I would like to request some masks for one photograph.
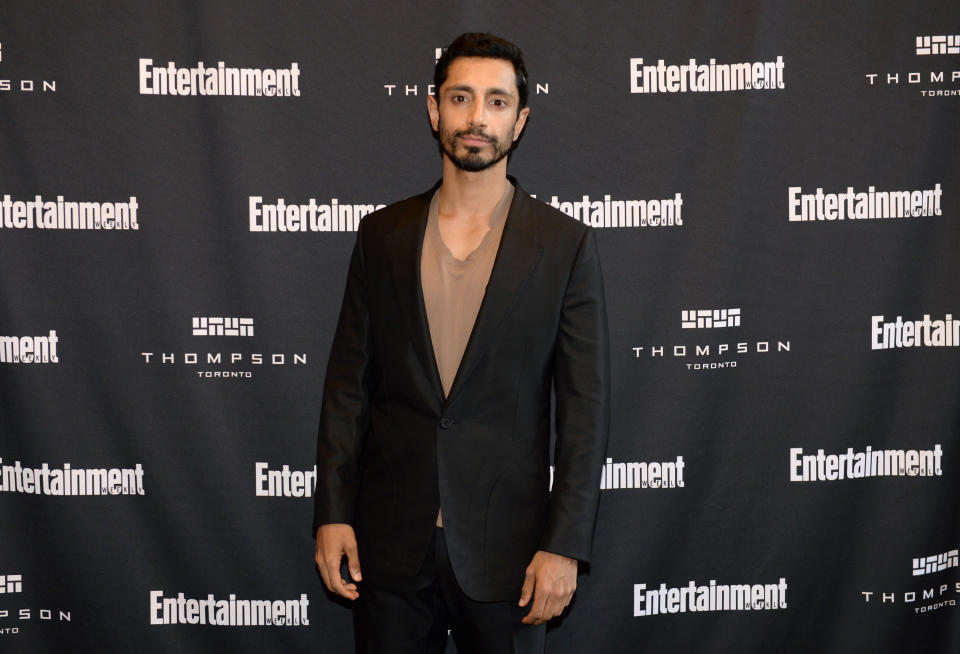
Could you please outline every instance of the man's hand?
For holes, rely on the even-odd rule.
[[[341,577],[340,569],[343,555],[347,556],[349,573],[352,579],[358,583],[361,579],[361,571],[358,558],[356,538],[353,528],[348,524],[326,524],[319,526],[316,537],[316,551],[315,560],[327,589],[350,600],[355,600],[359,596],[356,583],[349,583]]]
[[[518,606],[525,607],[533,596],[531,611],[521,621],[526,624],[538,625],[560,614],[569,603],[576,588],[577,560],[541,550],[536,552],[527,568]]]

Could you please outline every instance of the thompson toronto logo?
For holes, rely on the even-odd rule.
[[[960,34],[955,35],[921,36],[916,36],[916,55],[935,55],[960,54]]]
[[[432,81],[432,74],[433,68],[446,49],[441,47],[436,47],[433,51],[433,60],[430,65],[431,80],[425,82],[407,81],[400,81],[382,84],[387,96],[394,97],[415,97],[424,98],[435,93],[434,85]],[[536,82],[531,80],[527,84],[531,95],[546,95],[550,94],[549,82]]]
[[[35,620],[43,622],[72,622],[72,611],[56,610],[47,608],[37,609],[30,607],[23,607],[11,610],[6,608],[0,610],[0,636],[20,635],[21,631],[21,625],[25,622]],[[0,575],[0,595],[11,594],[21,594],[23,590],[22,574]],[[10,622],[15,622],[11,627]]]
[[[706,585],[699,585],[693,579],[685,586],[669,587],[663,582],[658,589],[648,589],[646,583],[634,584],[634,617],[642,617],[666,614],[727,611],[778,610],[787,608],[786,595],[788,587],[786,578],[780,577],[778,583],[768,584],[718,584],[713,579]]]
[[[782,56],[777,56],[775,60],[724,64],[718,64],[714,58],[710,58],[707,63],[700,63],[694,58],[683,64],[666,64],[665,59],[658,59],[656,64],[645,64],[643,58],[630,58],[630,93],[635,94],[725,92],[747,90],[784,90],[784,61]]]
[[[300,71],[298,62],[292,62],[288,68],[259,68],[229,67],[221,60],[214,67],[199,60],[195,66],[181,67],[170,61],[164,66],[154,66],[151,58],[140,58],[138,62],[139,80],[139,94],[144,95],[198,96],[296,97],[301,95],[299,83]]]
[[[150,590],[149,595],[149,625],[175,625],[180,624],[226,626],[306,626],[310,624],[308,613],[309,600],[307,594],[301,594],[298,599],[278,600],[249,600],[239,599],[232,593],[225,599],[217,599],[212,593],[201,599],[186,598],[184,593],[179,593],[174,597],[164,597],[163,590]]]
[[[38,467],[24,467],[18,459],[13,465],[5,464],[0,457],[0,492],[56,496],[145,495],[143,480],[144,472],[142,465],[138,463],[132,468],[76,468],[67,463],[57,466],[44,462]]]
[[[848,448],[845,453],[829,454],[823,449],[819,449],[816,454],[804,454],[803,448],[789,448],[789,468],[790,482],[808,482],[831,481],[877,477],[925,477],[942,476],[942,458],[943,452],[941,444],[935,444],[932,449],[922,450],[887,449],[874,450],[870,445],[861,452]]]
[[[56,92],[56,80],[50,80],[20,79],[0,78],[0,93],[5,92],[9,92],[30,93],[38,91],[45,93],[48,92]],[[0,63],[5,62],[6,50],[2,41],[0,41]]]
[[[730,308],[728,309],[699,309],[681,310],[681,329],[704,329],[734,327],[740,326],[741,308]]]
[[[898,70],[874,71],[864,74],[867,86],[876,90],[913,89],[919,90],[921,97],[960,97],[960,69],[953,60],[940,58],[938,55],[954,56],[960,54],[960,35],[922,35],[914,37],[914,45],[913,54],[921,58],[911,60]]]
[[[254,318],[218,317],[192,317],[193,336],[233,336],[252,337],[254,333]]]
[[[50,330],[46,336],[0,336],[0,363],[17,364],[60,363],[58,351],[59,338],[55,330]]]
[[[0,204],[0,229],[78,230],[139,230],[137,196],[130,196],[127,202],[65,201],[64,196],[58,195],[55,200],[46,200],[40,195],[36,195],[33,200],[15,200],[7,193]]]
[[[616,200],[606,193],[602,199],[593,199],[588,195],[583,195],[580,200],[562,201],[554,194],[548,204],[569,216],[585,224],[597,228],[638,227],[670,227],[683,225],[682,212],[683,201],[681,193],[677,192],[672,198],[641,200]]]
[[[916,588],[906,591],[902,590],[860,591],[860,595],[865,603],[871,606],[895,605],[900,604],[913,609],[914,614],[921,614],[933,612],[948,607],[955,607],[957,603],[957,595],[960,591],[960,580],[931,586],[926,588]]]
[[[358,204],[343,203],[333,197],[329,203],[319,203],[311,197],[306,204],[289,203],[283,198],[277,198],[276,203],[263,203],[263,196],[249,196],[249,232],[349,232],[357,230],[362,219],[370,213],[387,205],[383,204],[362,203]]]
[[[788,222],[808,222],[925,217],[942,215],[941,202],[942,192],[941,183],[935,183],[934,188],[896,191],[877,191],[874,186],[869,186],[866,192],[855,192],[854,187],[848,186],[845,192],[825,194],[819,186],[814,193],[803,193],[800,186],[788,187]]]
[[[140,355],[145,365],[165,367],[185,366],[202,379],[252,378],[255,370],[268,366],[272,368],[307,365],[307,354],[303,352],[298,353],[251,351],[249,346],[238,345],[254,337],[254,318],[194,316],[191,321],[190,332],[191,337],[204,337],[204,343],[208,337],[247,337],[233,340],[229,351],[198,351],[192,348],[188,351],[141,351]]]
[[[960,550],[954,549],[947,552],[913,559],[912,562],[912,576],[920,576],[941,572],[951,568],[960,567]]]
[[[18,574],[10,574],[6,575],[0,575],[0,594],[22,593],[22,575]]]
[[[871,350],[929,347],[960,347],[960,320],[954,320],[951,314],[946,314],[943,320],[931,320],[930,314],[924,314],[923,320],[904,320],[902,316],[897,316],[895,321],[887,321],[884,315],[875,315],[871,317]]]
[[[681,363],[690,371],[704,371],[738,367],[738,361],[733,355],[756,357],[762,355],[789,353],[791,349],[791,341],[779,339],[774,340],[730,339],[718,343],[714,338],[711,342],[668,344],[660,343],[653,345],[635,346],[631,348],[635,359],[672,359]],[[718,329],[722,327],[741,327],[741,309],[712,309],[708,310],[690,309],[681,311],[680,330]],[[728,334],[724,331],[717,334]]]

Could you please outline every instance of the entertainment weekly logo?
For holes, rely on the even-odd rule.
[[[434,94],[433,71],[436,63],[446,48],[436,47],[433,51],[434,58],[430,65],[428,72],[429,78],[424,81],[414,81],[394,80],[389,83],[382,84],[383,90],[388,97],[395,98],[412,98],[424,100],[428,96]],[[550,85],[548,81],[540,81],[528,80],[528,87],[530,95],[548,95],[550,91]],[[419,68],[426,70],[426,65]]]
[[[232,592],[225,598],[217,598],[211,593],[202,598],[188,598],[181,592],[172,597],[164,597],[163,590],[150,590],[149,595],[149,624],[153,626],[174,625],[209,625],[226,627],[247,626],[262,626],[289,627],[310,625],[308,613],[309,599],[305,592],[296,599],[260,600],[239,599]]]
[[[694,580],[690,580],[685,586],[669,587],[664,582],[657,588],[648,588],[646,583],[634,584],[633,611],[634,617],[644,617],[667,614],[709,612],[783,610],[787,608],[787,595],[788,586],[786,577],[780,577],[777,583],[735,584],[717,584],[716,580],[711,579],[708,584],[699,584]]]
[[[130,196],[128,201],[83,201],[65,200],[64,196],[58,194],[55,200],[37,194],[30,200],[13,199],[11,195],[4,194],[0,203],[0,230],[78,230],[82,231],[93,230],[120,231],[139,230],[138,215],[139,205],[136,196]]]
[[[12,465],[0,459],[0,493],[9,493],[54,496],[74,496],[145,495],[143,479],[145,471],[139,462],[131,468],[77,468],[68,463],[56,466],[45,462],[36,467],[24,467],[18,459]]]
[[[10,79],[3,75],[4,70],[0,67],[0,93],[21,94],[33,93],[37,92],[41,93],[56,92],[56,80],[29,78]],[[8,56],[7,48],[1,40],[0,42],[0,65],[7,62]]]
[[[49,330],[49,334],[42,336],[0,336],[0,364],[44,364],[60,362],[58,350],[59,338],[55,330]]]
[[[263,203],[263,196],[249,196],[248,214],[249,232],[351,232],[357,230],[362,219],[367,215],[387,205],[383,204],[364,203],[356,204],[342,203],[336,197],[325,203],[318,203],[315,198],[309,198],[305,204],[289,202],[283,198],[277,198],[275,202]]]
[[[21,630],[35,624],[42,624],[54,622],[72,622],[72,611],[66,611],[62,609],[38,608],[31,602],[26,602],[20,597],[23,592],[23,574],[7,574],[0,576],[0,599],[19,602],[16,607],[0,609],[0,643],[3,637],[16,636],[21,635]],[[6,597],[9,595],[16,595],[16,597]]]
[[[604,194],[601,200],[585,194],[577,200],[562,200],[556,195],[552,195],[550,201],[546,203],[578,221],[595,228],[679,227],[683,225],[682,209],[683,205],[682,193],[678,192],[672,197],[659,199],[637,200],[614,199],[610,194]]]
[[[686,338],[681,343],[679,338],[631,347],[633,358],[658,364],[664,361],[670,361],[681,364],[687,371],[708,373],[720,369],[737,368],[741,359],[755,359],[759,357],[784,356],[791,351],[791,341],[781,336],[756,339],[742,336],[740,331],[742,315],[741,308],[691,308],[680,311],[680,332],[697,331],[696,339]]]
[[[607,457],[601,471],[600,489],[604,491],[608,490],[649,489],[666,489],[683,488],[685,484],[684,474],[685,470],[684,456],[677,456],[674,460],[664,461],[640,462],[635,461],[623,462],[615,462],[612,457]],[[554,467],[552,464],[549,468],[549,479],[548,490],[552,490],[554,479]]]
[[[899,314],[895,320],[889,320],[883,315],[872,315],[870,334],[871,350],[880,350],[928,347],[960,347],[960,320],[955,320],[949,312],[941,319],[931,319],[931,314],[924,314],[923,318],[918,320],[905,320]]]
[[[818,449],[816,454],[806,454],[802,448],[796,447],[789,449],[789,482],[815,482],[878,477],[941,477],[943,473],[942,465],[943,449],[939,442],[930,449],[884,449],[874,450],[870,445],[861,451],[855,451],[852,447],[838,454],[827,454],[824,449]]]
[[[778,55],[775,60],[734,63],[718,63],[712,57],[705,64],[693,58],[682,64],[667,64],[664,59],[645,63],[644,58],[629,58],[630,94],[687,93],[710,93],[751,90],[784,90],[784,58]]]
[[[866,86],[876,92],[890,92],[898,90],[919,91],[920,96],[925,98],[960,97],[960,63],[956,60],[960,52],[960,34],[949,35],[919,35],[912,38],[903,37],[897,47],[902,47],[906,55],[907,43],[911,43],[913,54],[920,59],[904,59],[903,66],[895,70],[875,70],[864,74]]]
[[[932,188],[888,191],[877,191],[875,186],[868,186],[866,191],[857,191],[851,186],[839,193],[824,193],[820,186],[812,193],[804,193],[801,186],[788,186],[788,222],[832,222],[852,220],[896,219],[941,216],[942,187],[936,182]]]
[[[255,462],[254,469],[255,496],[262,497],[309,498],[314,495],[317,478],[317,468],[315,464],[311,470],[293,470],[286,463],[279,468],[271,468],[269,462]]]
[[[298,62],[291,62],[287,68],[251,68],[226,66],[224,60],[211,65],[198,60],[194,66],[182,67],[169,60],[165,66],[155,66],[151,58],[139,58],[138,64],[139,94],[144,95],[196,96],[295,97],[300,97],[299,77],[301,73]]]
[[[253,317],[195,316],[190,321],[190,340],[180,340],[177,347],[163,346],[160,350],[141,351],[140,356],[144,365],[153,369],[182,369],[188,371],[200,379],[220,380],[233,379],[252,379],[255,373],[266,368],[273,370],[285,369],[290,366],[305,366],[308,361],[307,353],[283,351],[253,345],[255,324]]]

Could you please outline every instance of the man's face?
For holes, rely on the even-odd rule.
[[[428,96],[428,110],[433,129],[438,133],[440,146],[444,154],[460,169],[473,172],[485,170],[503,159],[510,151],[521,133],[529,112],[527,106],[519,111],[519,98],[514,67],[509,60],[475,57],[457,57],[448,67],[447,76],[436,97]]]

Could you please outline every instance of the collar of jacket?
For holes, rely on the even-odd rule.
[[[472,330],[448,396],[444,399],[441,381],[430,338],[420,275],[420,262],[430,200],[442,181],[437,181],[430,190],[410,199],[405,218],[385,238],[404,321],[413,337],[413,344],[431,382],[440,407],[445,408],[452,404],[504,321],[539,262],[543,249],[537,212],[541,204],[524,191],[515,178],[508,176],[515,190],[489,280]]]

